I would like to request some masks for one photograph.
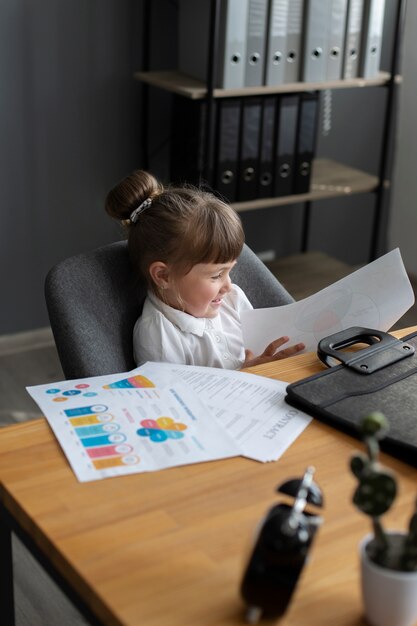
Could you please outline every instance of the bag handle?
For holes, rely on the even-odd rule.
[[[414,354],[414,346],[402,341],[383,331],[361,327],[351,327],[324,338],[319,342],[317,354],[320,360],[328,366],[332,365],[333,358],[345,365],[363,374],[370,374],[384,367]],[[368,347],[349,352],[343,350],[355,345],[365,343]]]

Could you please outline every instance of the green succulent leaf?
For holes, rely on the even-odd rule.
[[[364,513],[372,517],[378,517],[385,513],[391,506],[396,496],[397,489],[395,480],[393,476],[385,472],[371,471],[361,478],[353,497],[353,504]]]
[[[358,478],[360,478],[364,470],[369,463],[369,462],[365,454],[360,453],[356,453],[351,459],[350,464],[351,472]]]
[[[386,433],[389,428],[389,425],[387,420],[383,413],[376,411],[374,411],[365,416],[362,420],[361,425],[362,434],[366,437],[373,436],[377,438],[381,438]]]

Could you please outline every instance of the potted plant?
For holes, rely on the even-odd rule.
[[[388,421],[382,413],[374,412],[363,418],[361,425],[362,437],[366,446],[366,454],[358,453],[353,456],[350,463],[351,470],[358,480],[358,485],[353,495],[353,502],[356,507],[371,518],[373,532],[362,541],[360,549],[361,557],[362,592],[366,616],[371,626],[413,626],[417,620],[417,503],[411,516],[408,531],[385,531],[381,518],[391,507],[395,499],[397,491],[397,482],[393,472],[379,463],[379,441],[389,429]]]

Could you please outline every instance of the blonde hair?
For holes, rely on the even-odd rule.
[[[155,291],[157,291],[148,271],[151,264],[157,260],[170,264],[177,276],[186,275],[197,263],[223,263],[235,260],[241,252],[244,242],[244,233],[240,218],[233,208],[212,194],[190,185],[164,187],[152,174],[141,170],[136,170],[115,186],[107,195],[105,207],[109,215],[123,222],[127,230],[129,255],[134,269],[141,278]],[[130,220],[131,213],[149,197],[152,201],[140,214],[134,224]]]

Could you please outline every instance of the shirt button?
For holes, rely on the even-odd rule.
[[[228,353],[224,353],[223,358],[227,360],[231,357],[230,356]]]
[[[219,335],[215,335],[215,338],[218,343],[219,341],[220,343],[221,339]]]

